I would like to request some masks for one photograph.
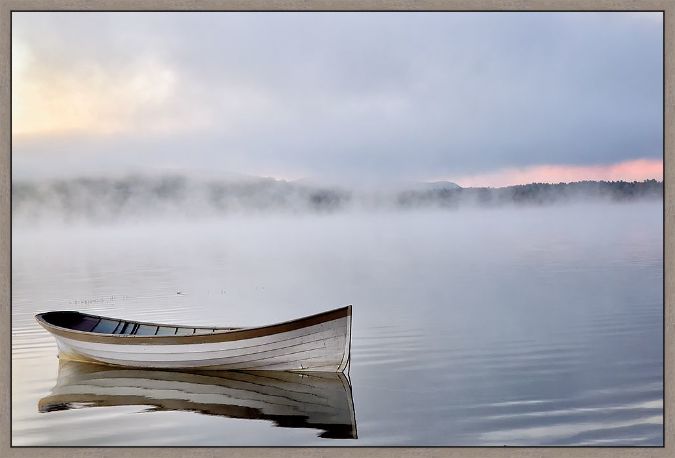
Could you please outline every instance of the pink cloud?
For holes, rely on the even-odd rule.
[[[573,182],[588,180],[595,180],[616,181],[620,180],[631,181],[640,181],[648,179],[663,180],[663,160],[640,159],[612,164],[589,166],[561,165],[540,165],[521,168],[507,168],[487,173],[462,176],[448,179],[464,187],[481,187],[485,186],[496,187],[533,183],[535,182],[546,183]]]

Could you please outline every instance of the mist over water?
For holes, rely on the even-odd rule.
[[[13,224],[12,328],[13,382],[13,445],[661,445],[663,441],[662,329],[663,299],[662,203],[659,199],[634,202],[569,202],[564,205],[403,209],[381,206],[377,212],[355,209],[340,211],[233,211],[199,219],[170,211],[161,217],[143,216],[142,205],[134,218],[87,220],[48,218],[17,207]],[[354,305],[351,379],[358,432],[358,440],[321,439],[313,429],[275,427],[272,421],[237,419],[184,411],[154,412],[141,405],[87,408],[39,413],[36,404],[55,386],[58,370],[55,341],[32,320],[35,312],[72,309],[123,318],[200,325],[260,325],[298,317],[347,304]]]
[[[151,174],[143,173],[106,176],[75,176],[36,180],[18,179],[12,185],[12,213],[17,226],[84,223],[104,225],[153,220],[190,221],[228,217],[239,215],[322,214],[339,212],[435,209],[460,209],[480,207],[529,206],[607,202],[626,202],[663,200],[663,183],[655,180],[624,182],[591,181],[553,184],[538,183],[500,188],[463,188],[452,182],[393,182],[355,184],[351,183],[320,183],[309,180],[290,181],[233,174]]]

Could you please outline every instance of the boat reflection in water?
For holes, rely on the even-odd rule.
[[[38,402],[39,412],[47,412],[88,407],[109,406],[152,406],[155,411],[188,411],[242,419],[271,420],[279,427],[296,428],[309,428],[322,430],[318,437],[338,439],[357,439],[357,433],[351,386],[348,378],[343,373],[301,373],[274,371],[241,372],[227,371],[211,371],[195,372],[131,369],[62,360],[59,366],[58,380],[50,394]]]

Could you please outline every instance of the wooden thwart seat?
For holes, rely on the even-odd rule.
[[[159,325],[147,323],[119,320],[81,315],[76,317],[66,315],[55,323],[73,330],[88,332],[99,334],[128,335],[146,336],[161,335],[181,335],[210,334],[216,332],[218,329],[210,328],[200,328]]]

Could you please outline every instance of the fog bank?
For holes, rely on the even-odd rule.
[[[402,210],[409,211],[421,208],[454,209],[468,207],[535,206],[559,204],[574,202],[655,200],[662,199],[663,184],[654,180],[639,182],[582,182],[566,184],[534,184],[497,188],[463,188],[449,182],[411,184],[388,188],[351,188],[344,186],[327,186],[301,181],[285,181],[268,178],[244,178],[206,179],[176,175],[156,176],[131,175],[117,178],[78,178],[41,181],[15,180],[12,186],[12,212],[15,225],[32,225],[47,222],[71,223],[76,222],[101,223],[106,224],[127,221],[142,221],[155,218],[184,219],[215,218],[239,214],[321,214],[345,211]]]

